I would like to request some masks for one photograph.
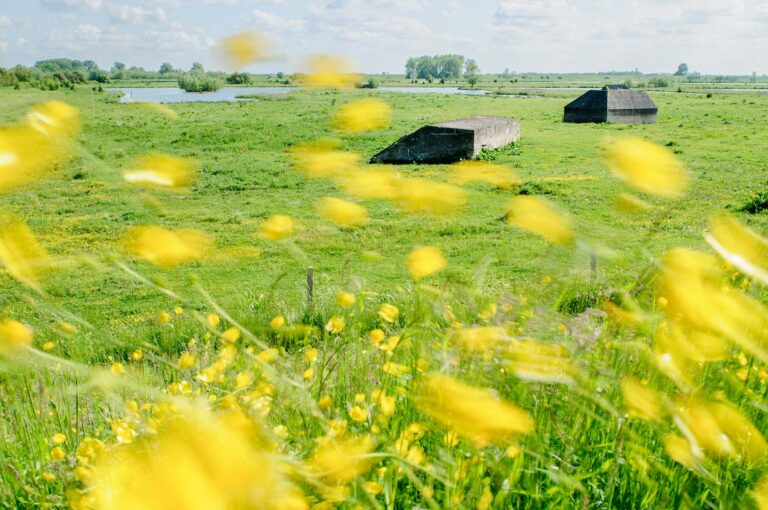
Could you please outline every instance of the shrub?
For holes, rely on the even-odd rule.
[[[223,85],[222,81],[197,73],[188,73],[181,76],[178,81],[178,87],[188,92],[211,92],[219,90]]]
[[[745,212],[752,214],[756,214],[768,209],[768,191],[761,191],[753,194],[749,201],[739,208],[738,207],[738,211]]]

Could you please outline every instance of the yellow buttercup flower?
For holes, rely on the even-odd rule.
[[[308,177],[317,178],[343,177],[358,172],[362,157],[356,153],[338,150],[339,144],[333,140],[321,140],[313,142],[298,144],[291,148],[289,152],[295,167]]]
[[[744,273],[763,282],[768,284],[768,240],[742,224],[730,215],[720,215],[712,218],[710,232],[704,236],[707,241],[723,259]]]
[[[255,31],[245,31],[223,38],[218,45],[218,50],[221,58],[227,66],[237,69],[241,69],[251,64],[272,59],[272,54],[271,45],[263,35]]]
[[[389,170],[375,169],[365,169],[342,174],[336,179],[343,192],[349,195],[362,199],[379,199],[394,200],[399,196],[401,185],[401,181],[397,173]]]
[[[325,219],[341,227],[352,228],[356,228],[365,225],[368,221],[368,214],[365,208],[358,204],[330,197],[326,197],[317,202],[317,209],[319,214]]]
[[[352,134],[381,129],[387,127],[391,120],[391,107],[383,101],[372,98],[367,98],[343,104],[335,113],[333,119],[333,124],[335,128],[343,132]]]
[[[656,391],[642,384],[634,378],[630,377],[625,377],[621,383],[621,387],[625,406],[631,418],[636,418],[648,421],[659,421],[663,415],[663,411],[661,403],[661,395]]]
[[[30,111],[27,116],[27,124],[33,129],[46,136],[53,137],[70,137],[75,135],[81,130],[80,119],[80,111],[76,108],[64,102],[54,100],[39,105]]]
[[[571,383],[573,370],[567,349],[564,346],[527,339],[522,341],[513,341],[508,345],[509,353],[506,363],[508,368],[520,379],[542,382],[563,383]]]
[[[411,213],[438,215],[448,215],[458,213],[464,206],[467,200],[465,191],[453,185],[435,182],[417,178],[408,178],[397,182],[395,199],[402,209]]]
[[[196,362],[196,356],[189,352],[185,352],[180,355],[178,362],[178,366],[183,370],[187,370],[195,366]]]
[[[564,245],[570,244],[573,240],[572,223],[570,219],[543,200],[530,196],[518,196],[511,201],[505,218],[509,224],[522,228],[540,236],[552,243]]]
[[[311,87],[318,87],[341,88],[350,87],[360,81],[361,76],[353,72],[351,63],[343,57],[331,55],[316,55],[309,58],[305,63],[306,75],[304,78],[306,84]]]
[[[33,337],[33,332],[29,327],[22,323],[13,319],[3,319],[0,323],[0,353],[8,352],[12,352],[21,348],[31,345]]]
[[[241,333],[239,329],[235,327],[230,327],[222,333],[222,339],[229,343],[233,343],[237,341],[240,337]]]
[[[386,322],[390,323],[394,323],[397,319],[399,315],[399,309],[395,306],[387,303],[383,303],[380,307],[378,314],[380,318]]]
[[[39,270],[44,264],[48,257],[47,252],[39,245],[32,232],[26,224],[18,220],[12,219],[0,220],[0,261],[11,276],[20,282],[31,287],[36,287],[38,283]]]
[[[482,445],[496,441],[505,441],[520,435],[532,433],[535,424],[528,412],[508,402],[503,401],[484,388],[478,388],[467,385],[445,375],[436,374],[424,378],[418,391],[417,406],[420,410],[453,431]]]
[[[262,238],[277,241],[288,237],[292,235],[294,230],[294,225],[293,221],[290,217],[283,215],[275,215],[271,217],[262,225],[260,234]]]
[[[623,192],[617,195],[615,199],[615,205],[618,210],[627,214],[638,214],[649,211],[652,206],[648,203],[636,196]]]
[[[130,253],[155,265],[166,267],[174,266],[190,261],[201,260],[212,247],[212,243],[208,237],[201,232],[193,230],[185,230],[173,231],[157,226],[145,226],[132,228],[126,237],[126,248]]]
[[[418,280],[441,271],[447,266],[447,262],[441,251],[437,247],[428,246],[414,249],[407,258],[406,264],[411,275],[414,280]]]
[[[284,316],[280,315],[279,315],[275,317],[274,317],[270,323],[270,325],[273,329],[277,329],[281,328],[285,325],[286,321]]]
[[[89,506],[95,510],[108,510],[113,508],[155,510],[174,508],[193,510],[233,508],[252,508],[306,510],[308,506],[302,495],[285,474],[277,459],[260,440],[256,428],[248,418],[233,409],[217,414],[197,409],[176,411],[157,424],[156,433],[135,438],[129,443],[110,448],[94,462],[84,486],[92,502]]]
[[[114,362],[110,367],[110,371],[112,375],[119,376],[124,374],[125,372],[125,368],[123,364],[119,362]]]
[[[329,395],[325,395],[319,399],[318,402],[318,407],[322,410],[326,410],[330,408],[333,403],[333,399]]]
[[[493,185],[500,189],[508,190],[519,186],[523,183],[512,170],[503,167],[489,162],[468,160],[453,164],[452,169],[451,180],[458,184],[475,183],[473,182],[485,183]]]
[[[336,301],[339,306],[346,308],[350,308],[355,304],[356,300],[355,295],[348,292],[339,291],[336,295]]]
[[[214,328],[218,327],[221,323],[221,319],[219,315],[215,313],[211,313],[207,315],[206,320],[209,325]]]
[[[480,353],[487,353],[499,345],[510,340],[510,339],[503,327],[472,327],[468,328],[457,329],[453,332],[452,339],[469,351]]]
[[[62,433],[58,433],[53,435],[51,440],[54,445],[60,445],[67,441],[67,436]]]
[[[345,325],[345,318],[338,316],[333,316],[327,323],[325,326],[325,330],[330,333],[334,334],[338,334],[344,329]]]
[[[195,163],[190,159],[177,157],[161,154],[150,154],[137,159],[129,165],[127,169],[123,171],[123,179],[128,183],[165,188],[184,188],[191,184],[195,176]]]
[[[686,190],[688,183],[688,176],[684,166],[670,150],[650,142],[634,137],[624,137],[608,145],[608,162],[614,174],[639,190],[663,197],[678,197]]]
[[[57,446],[51,450],[50,455],[52,459],[56,461],[60,461],[64,459],[66,456],[65,452],[61,447]]]
[[[368,413],[366,409],[362,407],[358,406],[354,406],[349,410],[349,414],[353,421],[358,422],[365,422],[368,418]]]
[[[327,483],[343,485],[368,471],[373,463],[373,459],[367,456],[373,449],[373,441],[368,437],[339,439],[325,438],[314,452],[308,461],[307,466],[310,472]]]

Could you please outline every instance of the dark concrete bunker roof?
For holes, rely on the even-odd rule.
[[[569,104],[565,108],[566,111],[626,111],[654,113],[659,110],[653,101],[647,93],[643,91],[633,90],[611,89],[605,88],[601,90],[590,90]]]

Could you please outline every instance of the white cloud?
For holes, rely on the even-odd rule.
[[[150,21],[163,21],[167,20],[165,11],[162,7],[150,8],[146,8],[142,6],[119,4],[109,4],[108,10],[111,21],[116,22],[136,24],[144,23]]]
[[[567,0],[540,0],[536,2],[531,2],[527,0],[507,0],[500,2],[494,15],[493,24],[495,29],[510,35],[540,39],[558,35],[560,41],[564,40],[564,32],[572,32],[583,29],[576,19],[580,14],[578,9]]]
[[[6,26],[10,25],[11,21],[11,20],[8,16],[0,15],[0,26]]]
[[[53,10],[98,10],[102,5],[102,0],[40,0],[41,5],[45,8]]]
[[[300,19],[289,19],[257,9],[252,11],[251,20],[256,27],[269,31],[302,31],[304,28],[304,22]]]

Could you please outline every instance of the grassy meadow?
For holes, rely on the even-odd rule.
[[[752,436],[767,432],[765,333],[754,326],[702,327],[728,345],[704,360],[688,354],[679,374],[658,364],[659,323],[679,319],[659,304],[652,277],[663,254],[680,247],[712,253],[704,238],[713,214],[728,212],[757,232],[768,232],[767,216],[737,211],[768,186],[768,95],[740,92],[651,92],[659,108],[658,125],[563,124],[563,107],[581,92],[555,91],[536,96],[504,97],[390,93],[373,90],[297,90],[286,97],[231,103],[183,103],[167,105],[179,118],[145,104],[119,104],[117,95],[84,87],[72,91],[0,90],[0,123],[20,122],[34,105],[56,99],[80,109],[82,122],[74,156],[35,183],[0,195],[0,212],[23,219],[57,264],[43,275],[44,295],[25,288],[8,272],[0,272],[0,315],[27,323],[34,332],[33,349],[18,357],[0,357],[0,507],[138,508],[174,487],[183,492],[189,476],[141,478],[154,469],[127,455],[141,485],[122,492],[124,506],[98,498],[99,456],[167,439],[154,425],[170,396],[208,402],[218,416],[237,412],[257,423],[259,440],[261,465],[278,480],[250,507],[247,493],[220,508],[768,508],[750,495],[765,471],[768,444]],[[360,154],[363,161],[421,125],[475,115],[507,116],[522,120],[522,141],[482,157],[515,172],[523,184],[508,190],[482,183],[466,184],[467,206],[447,216],[408,214],[386,200],[355,200],[366,207],[371,221],[357,229],[338,228],[316,212],[319,198],[345,196],[331,179],[310,179],[293,167],[288,151],[294,144],[338,137],[343,150]],[[626,215],[615,208],[616,195],[632,188],[614,176],[605,160],[607,142],[625,136],[639,137],[671,150],[690,172],[690,187],[679,200],[639,193],[652,207],[642,214]],[[164,269],[126,256],[122,247],[126,230],[140,224],[202,231],[215,238],[215,249],[206,260]],[[197,179],[187,192],[128,187],[120,173],[136,158],[153,151],[197,160]],[[510,200],[522,194],[545,199],[572,217],[576,244],[560,247],[504,221]],[[340,105],[367,97],[382,99],[392,107],[392,122],[383,129],[352,136],[336,132],[329,120]],[[415,283],[406,269],[407,256],[418,246],[438,246],[448,263],[444,270]],[[253,465],[234,454],[233,459],[206,460],[211,480],[240,480]],[[503,407],[497,428],[482,428],[499,396],[526,411],[535,425],[508,433],[517,415]],[[294,219],[297,232],[279,243],[258,236],[265,220],[281,213]],[[395,169],[404,176],[449,183],[448,165],[404,165]],[[477,432],[448,411],[455,397],[488,404],[477,412]],[[767,298],[761,287],[729,266],[727,284],[759,303]],[[447,397],[428,385],[442,383],[436,372],[494,392],[493,398],[456,385]],[[659,401],[637,405],[619,383],[631,375]],[[216,420],[193,426],[210,441],[241,437]],[[704,402],[730,403],[744,415],[726,420]],[[108,452],[90,455],[77,447],[86,437],[100,440]],[[314,267],[315,302],[305,302],[305,271]],[[342,444],[322,463],[318,453],[329,436]],[[612,314],[602,305],[607,299],[630,311]],[[713,445],[710,435],[724,435],[734,446]],[[339,463],[352,465],[344,476],[329,475]],[[337,297],[340,290],[355,295],[354,304]],[[178,436],[206,450],[204,439]],[[387,313],[382,304],[396,305],[400,314]],[[705,434],[695,427],[716,422]],[[589,271],[593,252],[598,270]]]

